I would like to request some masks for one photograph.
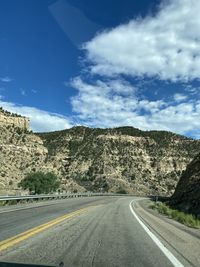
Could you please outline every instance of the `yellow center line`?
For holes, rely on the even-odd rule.
[[[40,225],[24,232],[7,239],[0,242],[0,252],[20,242],[25,240],[30,237],[43,231],[55,225],[60,223],[65,220],[71,218],[84,212],[92,208],[97,207],[95,206],[88,206],[90,207],[83,208],[78,210],[61,216],[46,223]]]

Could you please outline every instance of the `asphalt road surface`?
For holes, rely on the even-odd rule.
[[[200,253],[200,240],[198,235],[185,231],[188,229],[180,229],[179,223],[174,225],[158,217],[154,214],[150,214],[140,205],[141,199],[132,197],[89,197],[54,201],[50,201],[38,204],[31,204],[23,206],[11,207],[0,209],[0,262],[11,262],[58,266],[62,263],[66,266],[114,266],[127,267],[125,266],[163,267],[174,266],[178,267],[187,266],[200,266],[199,251]]]

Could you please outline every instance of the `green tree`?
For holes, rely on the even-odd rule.
[[[60,183],[57,178],[57,176],[53,173],[51,172],[45,173],[38,171],[39,172],[34,172],[27,174],[25,178],[17,185],[25,190],[27,190],[28,189],[31,194],[40,194],[44,193],[47,194],[53,192],[55,192],[59,187]]]

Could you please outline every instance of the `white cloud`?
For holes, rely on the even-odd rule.
[[[72,127],[71,121],[66,117],[62,116],[58,114],[52,113],[38,109],[33,107],[21,106],[14,104],[16,103],[7,102],[0,100],[0,106],[1,106],[5,109],[11,112],[20,114],[29,118],[30,120],[30,126],[33,131],[38,132],[43,132],[59,130],[66,129]]]
[[[192,135],[197,138],[200,136],[200,100],[197,96],[200,91],[198,87],[194,88],[189,82],[194,79],[200,79],[200,18],[199,14],[200,6],[200,1],[192,0],[171,0],[163,2],[157,15],[144,18],[133,19],[128,23],[109,30],[99,33],[90,41],[82,45],[86,53],[86,60],[88,64],[89,73],[103,76],[103,81],[99,79],[95,82],[85,82],[79,77],[72,80],[72,86],[78,90],[78,94],[71,99],[72,107],[78,118],[88,126],[105,127],[112,127],[126,125],[133,126],[145,130],[164,130],[171,131],[182,134]],[[162,99],[153,101],[144,96],[139,98],[138,93],[145,90],[146,77],[155,79],[169,80],[170,83],[176,81],[182,82],[183,94],[175,91],[170,100]],[[128,75],[139,78],[142,77],[142,85],[136,88],[122,78]],[[154,94],[158,95],[159,87]]]
[[[178,93],[176,93],[176,95],[175,93],[173,97],[176,102],[180,102],[185,101],[188,97],[188,96]]]
[[[189,84],[185,87],[185,91],[191,95],[199,95],[200,97],[200,87],[196,86],[198,87],[194,87],[190,84]]]
[[[73,110],[82,122],[89,126],[104,127],[112,127],[126,125],[133,126],[145,130],[165,130],[183,134],[190,132],[194,132],[194,136],[198,137],[200,133],[200,100],[193,100],[186,102],[178,102],[174,103],[162,100],[152,101],[145,99],[138,99],[135,94],[135,89],[133,89],[132,93],[126,96],[121,96],[121,94],[111,86],[112,82],[103,82],[98,80],[96,83],[91,84],[84,82],[80,77],[72,80],[72,86],[77,89],[79,93],[71,99]],[[119,88],[121,85],[120,79],[118,80]],[[131,87],[129,83],[127,88]]]
[[[109,81],[106,83],[98,80],[93,84],[84,83],[80,78],[75,78],[72,82],[72,86],[78,90],[79,94],[71,99],[72,107],[73,107],[73,111],[80,114],[80,119],[84,120],[88,120],[95,121],[99,119],[97,117],[101,116],[101,126],[105,127],[109,125],[110,117],[113,113],[121,111],[121,113],[125,112],[130,110],[130,105],[132,110],[134,110],[137,104],[137,101],[135,97],[135,88],[131,86],[127,81],[126,84],[123,80],[119,80]],[[121,93],[122,89],[129,94],[126,98],[123,93]],[[121,116],[121,114],[116,114],[117,116]],[[112,86],[116,83],[116,87]],[[113,117],[113,120],[117,119]]]
[[[145,75],[155,77],[162,79],[168,79],[173,81],[178,80],[182,80],[186,81],[200,77],[200,15],[199,17],[200,4],[200,0],[173,0],[162,3],[160,10],[155,17],[150,16],[143,19],[135,19],[126,24],[124,24],[110,30],[107,30],[99,34],[90,41],[85,43],[83,47],[87,53],[87,59],[92,63],[90,66],[91,72],[108,76],[118,74],[125,74],[135,76],[141,76]]]
[[[4,77],[0,77],[0,81],[5,82],[7,83],[12,81],[12,79],[10,77],[6,76]]]

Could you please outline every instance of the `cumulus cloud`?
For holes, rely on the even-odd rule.
[[[66,117],[62,116],[58,114],[52,113],[32,107],[22,106],[16,105],[15,103],[7,102],[0,100],[0,106],[9,111],[15,113],[28,117],[30,120],[30,126],[33,131],[38,132],[44,132],[51,131],[60,130],[72,127],[71,121]]]
[[[200,125],[199,121],[200,115],[200,100],[193,100],[174,103],[169,101],[159,100],[151,101],[147,99],[139,99],[135,93],[135,88],[131,89],[131,85],[127,83],[128,91],[130,90],[130,94],[126,96],[122,96],[119,91],[114,89],[112,82],[103,82],[98,80],[94,83],[88,83],[84,81],[79,77],[72,80],[72,86],[78,90],[78,94],[71,99],[73,110],[82,121],[88,126],[105,127],[114,127],[124,125],[130,125],[145,130],[151,130],[155,129],[160,130],[164,130],[176,132],[181,134],[185,134],[192,131],[194,137],[198,137],[200,134]],[[120,86],[125,83],[118,80],[117,85]],[[181,95],[176,94],[176,98],[181,98]]]
[[[200,18],[199,14],[200,6],[200,1],[194,0],[170,0],[161,5],[159,11],[156,16],[149,16],[143,19],[140,18],[131,20],[130,22],[109,30],[106,30],[96,36],[90,41],[84,44],[83,48],[86,52],[88,61],[91,63],[90,68],[91,72],[108,76],[112,76],[118,74],[123,74],[135,76],[140,76],[157,77],[160,79],[168,79],[172,81],[182,80],[187,81],[194,79],[199,79],[200,75]]]
[[[97,34],[93,39],[83,44],[82,48],[85,52],[87,67],[91,75],[98,75],[91,78],[98,77],[96,82],[86,81],[79,77],[73,79],[71,85],[78,90],[78,94],[71,99],[72,107],[78,118],[88,126],[105,127],[112,127],[124,125],[130,125],[145,130],[165,130],[188,135],[199,138],[200,134],[200,101],[198,97],[200,90],[192,85],[191,81],[200,77],[200,18],[199,14],[200,6],[200,2],[195,0],[169,0],[162,3],[158,12],[155,16],[134,19],[125,24],[109,29]],[[167,81],[168,87],[172,83],[178,81],[184,91],[175,92],[170,96],[167,92],[166,99],[149,100],[147,91],[152,87],[145,84],[151,78]],[[126,81],[127,75],[130,81],[137,77],[137,89],[131,83]],[[141,89],[145,89],[146,96],[138,96]],[[138,84],[141,79],[142,85]],[[159,88],[155,90],[158,92]]]
[[[71,81],[72,86],[78,90],[78,95],[77,95],[71,99],[71,102],[74,112],[79,113],[79,118],[85,121],[91,121],[91,125],[101,126],[105,127],[109,125],[111,113],[112,114],[119,111],[122,113],[130,110],[130,105],[133,111],[137,102],[135,98],[135,88],[130,85],[129,83],[122,80],[117,80],[105,82],[98,80],[95,83],[91,84],[83,82],[81,78],[78,77]],[[117,120],[117,116],[123,116],[120,114],[116,114],[118,115],[113,117],[113,121]],[[96,123],[100,117],[101,119],[97,125]],[[129,95],[125,98],[124,92]],[[116,84],[116,87],[113,86]]]

